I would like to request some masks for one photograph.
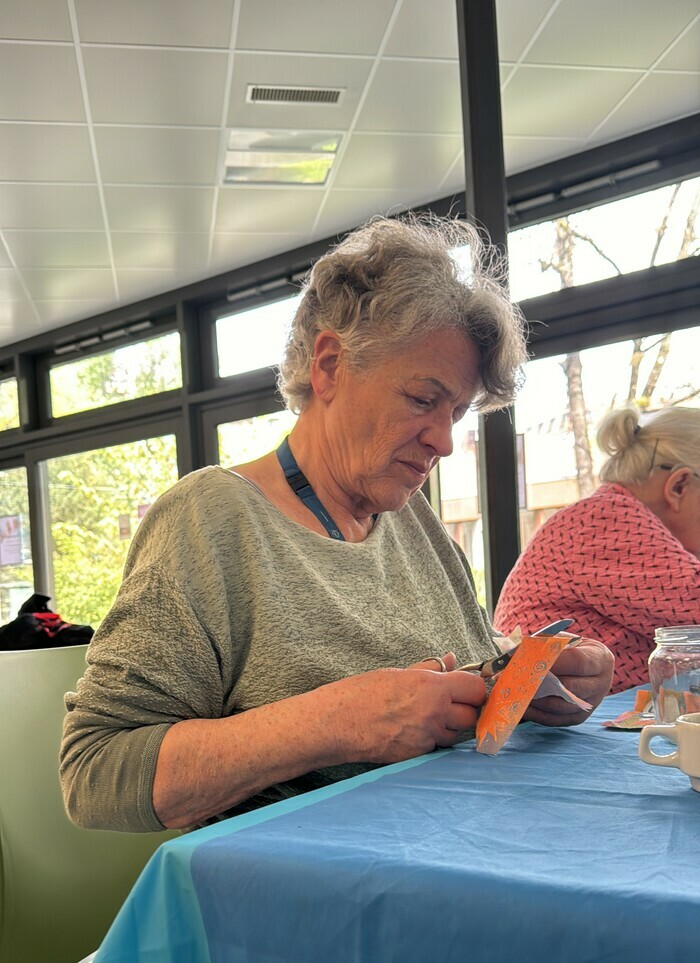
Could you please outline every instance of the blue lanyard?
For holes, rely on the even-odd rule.
[[[287,438],[286,437],[276,450],[277,456],[286,478],[291,488],[320,521],[331,538],[344,541],[344,537],[329,514],[328,514],[305,476],[301,471],[290,449]]]

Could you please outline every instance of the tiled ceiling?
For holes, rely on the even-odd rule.
[[[6,345],[51,328],[259,260],[351,227],[375,212],[395,212],[463,189],[455,0],[15,0],[2,0],[0,7],[0,344]],[[498,0],[498,20],[506,165],[509,174],[697,112],[700,108],[700,0]],[[325,186],[221,186],[227,127],[329,130],[342,135],[338,159]],[[264,105],[245,102],[248,84],[343,88],[338,105]]]

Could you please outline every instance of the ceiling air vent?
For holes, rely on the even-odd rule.
[[[342,88],[297,87],[266,85],[251,85],[247,89],[247,102],[259,104],[316,104],[333,105],[338,104],[343,92]]]

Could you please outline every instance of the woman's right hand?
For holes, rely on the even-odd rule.
[[[345,762],[369,762],[383,764],[405,760],[431,751],[438,747],[449,747],[462,740],[465,732],[476,726],[478,709],[486,699],[485,683],[479,676],[466,672],[452,671],[457,663],[453,653],[443,656],[448,672],[434,671],[436,660],[428,660],[406,669],[381,669],[346,678],[315,690],[316,696],[323,702],[340,752]]]

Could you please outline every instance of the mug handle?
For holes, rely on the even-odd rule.
[[[651,740],[656,736],[663,736],[678,745],[675,724],[666,724],[664,725],[649,725],[641,729],[638,753],[641,759],[646,763],[662,766],[678,768],[678,749],[670,754],[660,755],[654,752],[650,747]]]

